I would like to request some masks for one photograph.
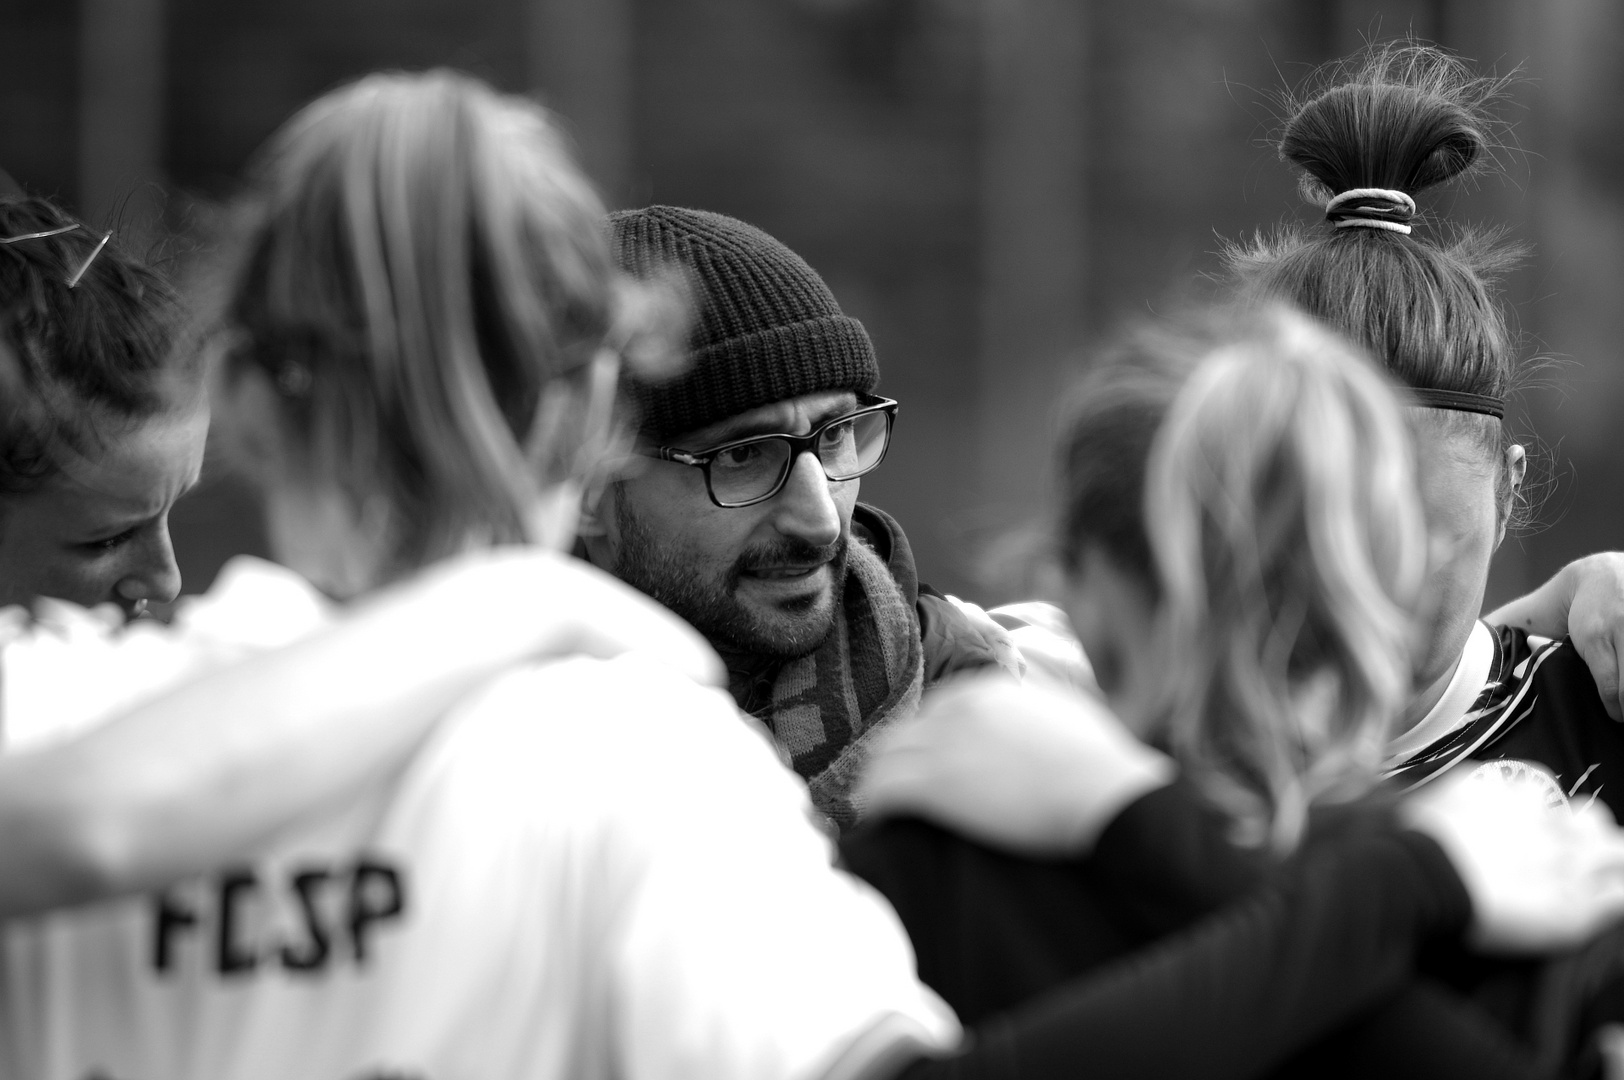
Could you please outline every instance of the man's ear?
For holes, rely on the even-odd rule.
[[[612,501],[615,495],[613,482],[605,480],[595,480],[586,487],[582,494],[576,535],[583,539],[606,540],[609,536],[608,521],[612,518],[614,510]]]

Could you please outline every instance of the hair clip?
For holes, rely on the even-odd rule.
[[[67,289],[74,289],[91,265],[99,255],[111,238],[111,230],[103,236],[103,237],[80,267],[67,282]]]
[[[77,222],[53,229],[23,234],[7,238],[0,238],[0,244],[7,245],[22,241],[52,237],[74,231],[84,227]],[[110,240],[112,232],[107,232],[76,272],[66,281],[67,289],[74,289]]]
[[[73,223],[50,230],[28,233],[6,238],[0,238],[0,244],[10,244],[26,240],[45,238],[70,232],[83,227],[77,223]]]

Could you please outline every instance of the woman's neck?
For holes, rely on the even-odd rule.
[[[1453,662],[1439,676],[1413,696],[1409,704],[1400,715],[1391,736],[1397,736],[1409,731],[1422,721],[1441,700],[1451,683],[1460,665],[1462,655],[1457,655]]]

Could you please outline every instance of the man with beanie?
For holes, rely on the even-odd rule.
[[[897,404],[872,395],[880,376],[873,347],[860,322],[844,314],[826,284],[804,260],[762,230],[713,212],[655,206],[612,215],[614,247],[622,268],[639,278],[678,268],[687,274],[695,305],[687,367],[663,382],[623,373],[622,389],[638,423],[639,465],[611,485],[583,519],[582,546],[587,557],[681,614],[707,637],[728,664],[731,692],[741,708],[763,721],[811,790],[816,807],[844,829],[857,817],[850,791],[872,735],[888,721],[916,710],[922,690],[951,673],[1000,663],[1014,671],[1020,663],[1007,632],[985,614],[919,584],[907,539],[891,516],[857,502],[859,477],[881,463]]]

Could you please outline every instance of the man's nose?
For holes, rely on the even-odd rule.
[[[795,536],[817,546],[829,545],[840,537],[842,526],[839,509],[833,497],[832,486],[821,463],[812,452],[804,452],[797,456],[783,488],[774,499],[774,525],[784,536]]]

